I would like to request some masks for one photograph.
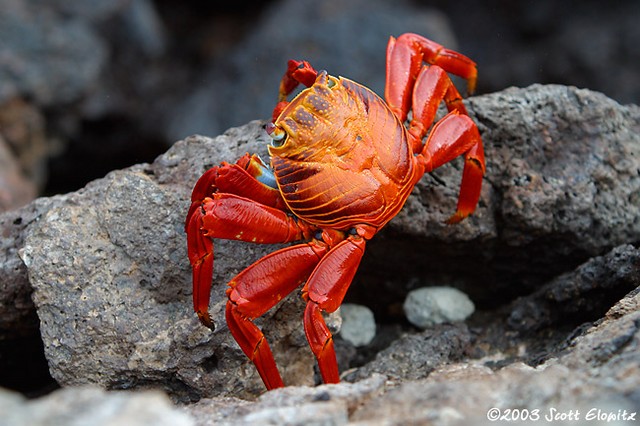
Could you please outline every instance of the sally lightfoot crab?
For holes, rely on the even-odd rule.
[[[325,383],[339,383],[339,373],[331,334],[321,312],[333,312],[340,306],[358,268],[367,242],[400,211],[413,188],[423,175],[459,156],[464,155],[464,166],[457,208],[447,222],[457,223],[474,211],[479,199],[485,164],[481,137],[448,73],[460,76],[466,80],[469,93],[474,90],[477,72],[475,63],[467,57],[416,34],[404,34],[397,38],[390,38],[387,50],[385,101],[367,88],[348,79],[316,71],[308,62],[291,60],[280,84],[278,104],[266,129],[272,140],[269,150],[271,161],[268,167],[255,155],[246,154],[234,164],[224,163],[205,172],[195,185],[185,227],[187,235],[189,259],[193,270],[193,299],[195,312],[204,325],[214,329],[208,310],[213,269],[213,238],[260,243],[299,242],[271,253],[246,268],[228,283],[226,313],[228,327],[241,349],[255,365],[267,389],[284,386],[269,346],[262,332],[252,321],[266,312],[303,283],[302,296],[307,303],[303,319],[305,333]],[[434,123],[437,109],[443,101],[449,113]],[[289,102],[287,98],[299,84],[307,87]],[[406,123],[410,110],[412,119]]]

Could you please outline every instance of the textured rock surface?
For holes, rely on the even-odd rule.
[[[70,385],[90,382],[113,388],[126,388],[134,386],[163,386],[178,398],[187,400],[215,394],[249,394],[257,392],[262,386],[224,326],[223,313],[225,283],[245,265],[274,248],[221,242],[216,247],[216,288],[213,293],[212,315],[221,326],[213,334],[199,324],[191,313],[190,290],[190,268],[186,258],[186,248],[183,224],[191,186],[212,158],[235,158],[244,150],[254,151],[266,143],[266,136],[258,122],[232,131],[214,140],[198,137],[183,142],[153,164],[115,172],[70,196],[64,205],[49,210],[29,232],[21,255],[28,269],[40,321],[40,327],[52,375],[60,383]],[[274,342],[306,349],[299,321],[268,321],[277,325],[270,332]],[[292,358],[279,361],[300,377],[313,379],[312,364],[308,353],[297,354],[276,344],[274,349]],[[300,302],[293,299],[267,317],[301,318]],[[291,332],[299,329],[296,339]]]
[[[631,245],[621,245],[602,256],[594,257],[573,271],[567,272],[555,278],[531,294],[517,299],[511,304],[508,322],[511,328],[520,332],[531,332],[573,319],[576,323],[588,318],[599,318],[617,301],[626,294],[640,286],[640,251]]]
[[[640,326],[640,295],[636,290],[616,303],[598,323],[581,336],[571,339],[569,350],[535,367],[514,361],[504,368],[492,369],[488,358],[455,363],[438,368],[426,377],[408,377],[415,368],[415,359],[397,360],[406,370],[403,376],[389,378],[376,374],[358,382],[316,387],[291,387],[270,392],[253,402],[232,398],[217,397],[203,400],[185,408],[195,418],[198,425],[206,425],[213,421],[222,425],[248,425],[257,420],[267,424],[304,424],[428,424],[441,425],[496,424],[496,419],[506,422],[517,421],[525,410],[531,421],[552,423],[554,414],[573,413],[575,424],[633,424],[633,421],[623,421],[621,415],[634,416],[637,421],[640,408],[637,391],[640,385]],[[614,416],[613,421],[604,416]]]
[[[342,318],[342,322],[339,335],[343,339],[356,346],[364,346],[371,343],[376,333],[376,325],[374,316],[371,310],[365,306],[347,303],[343,303],[340,308],[340,315]]]
[[[106,392],[98,387],[71,387],[57,391],[45,397],[35,400],[27,400],[20,395],[0,389],[0,426],[17,426],[21,425],[40,426],[112,426],[116,425],[139,426],[155,425],[162,426],[191,426],[195,424],[192,417],[173,406],[165,394],[157,391],[137,392]]]
[[[560,412],[580,411],[579,424],[589,424],[587,414],[592,410],[616,414],[625,410],[634,414],[637,422],[639,412],[638,391],[640,384],[640,327],[640,296],[636,290],[613,306],[600,323],[588,330],[585,334],[570,341],[571,348],[563,355],[534,368],[520,363],[514,363],[495,371],[482,364],[482,360],[449,365],[434,372],[426,379],[402,383],[359,407],[350,419],[355,423],[362,421],[376,422],[379,418],[391,418],[395,424],[419,424],[423,422],[446,425],[457,424],[488,424],[489,410],[494,407],[508,420],[515,420],[513,410],[528,410],[531,414],[537,410],[541,423],[554,408]]]
[[[254,402],[231,398],[216,397],[202,400],[197,403],[185,408],[196,420],[198,425],[205,425],[215,421],[215,425],[252,425],[256,424],[275,425],[281,424],[294,425],[338,425],[347,424],[350,414],[363,402],[375,396],[384,390],[385,378],[380,375],[374,375],[369,378],[354,384],[344,383],[337,385],[323,385],[312,388],[308,387],[288,387],[263,394]]]
[[[32,335],[37,332],[37,318],[35,308],[31,299],[32,288],[28,280],[27,268],[20,258],[18,252],[24,245],[24,240],[31,226],[44,214],[55,205],[62,202],[66,198],[62,196],[54,198],[41,198],[20,209],[0,214],[0,272],[3,279],[3,284],[0,288],[0,341],[17,337]]]
[[[453,228],[441,223],[454,210],[460,171],[458,162],[444,167],[420,181],[402,213],[368,245],[369,250],[352,289],[358,299],[364,290],[377,318],[394,319],[395,298],[429,282],[447,283],[463,289],[484,306],[464,324],[444,324],[419,333],[406,325],[397,340],[380,344],[381,335],[362,351],[377,350],[353,365],[353,349],[340,351],[344,379],[357,382],[328,388],[347,393],[372,374],[381,374],[391,380],[353,402],[304,387],[290,388],[289,392],[315,395],[308,412],[326,413],[335,422],[349,421],[372,419],[382,407],[401,406],[395,398],[405,398],[421,408],[415,419],[465,415],[503,398],[502,408],[513,402],[508,380],[525,392],[551,392],[552,397],[570,398],[547,388],[537,389],[557,367],[587,386],[581,393],[591,402],[599,391],[626,405],[634,397],[620,387],[636,383],[638,374],[629,363],[637,359],[636,332],[628,316],[637,315],[634,295],[587,333],[580,323],[598,321],[611,304],[638,285],[637,243],[640,239],[638,108],[620,106],[598,93],[560,86],[534,86],[473,98],[468,102],[483,131],[489,169],[477,215]],[[287,418],[296,414],[290,406],[262,406],[246,402],[264,390],[258,377],[227,331],[223,318],[225,282],[252,261],[275,248],[221,241],[216,244],[216,270],[211,312],[219,327],[213,334],[199,324],[191,309],[190,275],[182,226],[192,184],[206,168],[249,151],[264,154],[268,138],[257,121],[212,139],[195,136],[179,142],[154,162],[111,173],[77,192],[58,197],[40,199],[22,209],[1,215],[3,270],[12,286],[1,309],[10,312],[18,295],[26,309],[18,315],[34,315],[27,303],[30,284],[51,375],[63,386],[94,383],[107,388],[163,388],[174,400],[186,402],[211,398],[214,413],[229,413],[230,425],[250,415],[249,419]],[[314,363],[302,333],[300,297],[291,297],[261,320],[287,384],[314,384]],[[483,395],[443,413],[460,392],[473,384]],[[593,368],[602,366],[628,379],[611,384],[601,383]],[[541,318],[542,329],[518,325],[517,315]],[[576,317],[555,315],[554,302],[584,314]],[[585,338],[598,354],[589,358],[578,342]],[[13,330],[14,314],[3,313],[3,330]],[[438,393],[440,404],[428,405],[421,397]],[[519,359],[531,363],[532,367],[511,365]],[[513,301],[515,296],[529,297],[529,304]],[[499,393],[487,395],[486,386],[495,386]],[[621,326],[615,334],[596,331]]]
[[[452,284],[468,294],[478,307],[493,307],[517,295],[531,291],[553,277],[576,266],[593,256],[603,254],[619,244],[638,242],[640,237],[640,108],[633,105],[621,106],[600,94],[568,87],[535,85],[525,89],[510,89],[490,95],[471,98],[469,104],[484,138],[487,158],[487,174],[479,206],[474,216],[458,226],[446,226],[443,221],[454,211],[460,175],[460,162],[440,168],[419,183],[403,209],[389,225],[389,230],[369,245],[360,276],[363,282],[387,279],[387,284],[370,293],[365,285],[354,287],[352,295],[361,303],[374,307],[372,297],[402,302],[405,292],[394,285],[400,278],[409,283],[413,277],[422,277],[416,288],[431,283]],[[384,265],[403,265],[395,268]]]
[[[454,288],[434,286],[412,290],[407,296],[403,305],[403,309],[408,320],[417,327],[423,329],[430,327],[437,324],[464,321],[473,313],[475,308],[472,301],[463,293]]]

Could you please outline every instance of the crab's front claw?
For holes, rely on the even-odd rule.
[[[232,194],[241,197],[251,198],[247,203],[254,203],[280,210],[284,205],[282,198],[272,182],[273,178],[271,173],[257,155],[244,154],[235,164],[223,163],[208,170],[199,179],[195,185],[191,197],[192,202],[185,221],[185,231],[187,235],[188,256],[193,269],[193,297],[194,309],[203,325],[214,330],[214,324],[210,317],[208,311],[214,260],[212,237],[216,236],[215,232],[206,227],[207,216],[211,206],[221,203],[213,200],[222,193],[228,195]],[[237,234],[232,226],[225,231]]]
[[[298,61],[293,59],[288,61],[287,69],[281,81],[279,91],[279,101],[284,101],[293,91],[299,84],[303,84],[304,86],[309,87],[315,82],[318,72],[306,61]]]
[[[288,103],[287,98],[296,88],[300,83],[306,87],[311,87],[314,83],[317,77],[318,73],[307,61],[298,61],[293,59],[288,61],[287,69],[281,80],[279,90],[278,102],[272,113],[272,120],[275,122]]]

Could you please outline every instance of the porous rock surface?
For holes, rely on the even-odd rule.
[[[195,423],[193,418],[187,414],[176,409],[166,395],[158,391],[132,392],[109,392],[96,386],[66,387],[56,391],[44,398],[28,400],[19,394],[0,389],[0,410],[2,414],[0,426],[18,426],[22,425],[39,426],[112,426],[116,425],[139,426],[193,426]]]
[[[199,324],[191,309],[191,286],[183,226],[191,188],[201,172],[221,161],[231,161],[247,151],[264,154],[268,138],[257,120],[213,139],[196,135],[179,142],[153,162],[110,173],[73,194],[39,199],[24,208],[0,215],[0,266],[7,280],[0,296],[1,330],[13,330],[15,300],[21,300],[27,317],[36,313],[51,375],[61,386],[96,384],[109,389],[161,388],[182,403],[201,401],[186,408],[202,425],[212,418],[234,424],[292,416],[290,424],[308,424],[310,411],[329,418],[328,425],[388,419],[391,425],[430,420],[443,425],[485,416],[489,408],[569,406],[588,404],[608,409],[638,405],[637,389],[640,384],[638,340],[638,294],[640,223],[640,108],[622,106],[597,93],[564,86],[532,86],[469,99],[468,105],[484,137],[488,171],[477,214],[456,227],[442,224],[454,210],[460,175],[460,161],[443,167],[421,180],[401,213],[371,243],[353,287],[354,298],[369,302],[375,311],[392,312],[394,300],[406,294],[416,282],[453,285],[464,290],[482,311],[465,324],[445,324],[420,332],[405,327],[400,338],[354,369],[340,352],[345,379],[355,381],[334,386],[285,388],[254,399],[264,391],[260,380],[227,331],[223,317],[225,282],[251,262],[275,248],[224,241],[216,242],[216,268],[210,308],[218,329],[213,333]],[[287,384],[314,385],[314,362],[302,333],[300,297],[290,297],[261,320]],[[589,307],[565,318],[553,309],[554,303],[570,311],[572,305]],[[537,317],[542,329],[525,325],[527,316]],[[32,288],[33,306],[26,302]],[[600,274],[609,280],[589,279]],[[293,409],[303,403],[307,410]]]

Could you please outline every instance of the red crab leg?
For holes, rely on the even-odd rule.
[[[442,46],[417,34],[407,33],[396,38],[390,37],[387,49],[385,99],[392,110],[402,121],[406,119],[410,106],[414,83],[419,73],[423,63],[438,65],[446,71],[459,76],[467,80],[467,91],[472,94],[475,89],[477,75],[476,64],[466,56]]]
[[[460,95],[446,72],[438,66],[423,67],[416,80],[412,97],[412,107],[413,117],[408,131],[414,138],[414,152],[421,152],[421,157],[424,161],[425,171],[429,172],[463,154],[465,158],[461,187],[456,212],[448,219],[447,223],[457,223],[473,212],[479,199],[482,181],[485,170],[484,152],[481,139],[476,125],[468,116]],[[439,105],[443,100],[450,114],[436,124],[423,148],[421,146],[422,139],[433,123]]]
[[[287,69],[280,83],[279,92],[278,103],[273,111],[272,118],[274,123],[282,111],[288,103],[287,98],[300,83],[307,87],[312,86],[317,77],[317,72],[308,62],[304,61],[289,60],[288,63]]]
[[[424,163],[425,172],[429,172],[463,154],[465,160],[461,185],[456,212],[446,221],[450,224],[457,223],[468,216],[474,211],[480,196],[482,180],[485,170],[485,162],[482,141],[476,126],[469,116],[453,111],[435,124],[431,133],[418,160]]]
[[[314,242],[288,247],[267,255],[250,266],[231,280],[227,292],[229,299],[226,309],[226,318],[229,329],[243,351],[255,365],[267,389],[285,386],[279,373],[271,350],[262,332],[252,321],[270,309],[302,283],[309,275],[320,259],[327,252],[327,246],[314,240]]]
[[[364,252],[365,242],[364,238],[352,236],[333,247],[312,273],[303,289],[303,294],[308,301],[304,316],[304,324],[306,336],[312,350],[317,359],[321,374],[324,383],[339,383],[339,374],[332,336],[322,316],[322,311],[333,312],[340,306],[356,272]]]
[[[251,156],[247,153],[234,164],[224,162],[219,166],[215,166],[204,173],[196,183],[192,192],[191,201],[197,206],[207,197],[216,192],[222,192],[236,194],[263,204],[278,208],[285,208],[285,204],[279,192],[275,186],[275,181],[273,184],[265,183],[272,180],[271,173],[256,154]],[[191,211],[195,208],[192,203]]]
[[[290,242],[306,238],[311,231],[304,225],[300,225],[284,211],[258,203],[252,200],[228,193],[215,193],[209,198],[205,198],[199,207],[192,211],[186,227],[187,231],[188,254],[193,270],[193,293],[194,309],[204,325],[213,328],[213,324],[208,313],[208,309],[213,271],[213,245],[211,238],[229,239],[260,243],[279,243]]]
[[[215,328],[208,313],[208,308],[213,270],[213,243],[210,237],[215,237],[237,239],[238,230],[242,230],[239,239],[266,239],[260,220],[262,214],[270,217],[268,224],[277,224],[271,230],[276,232],[268,238],[278,242],[291,241],[293,230],[288,228],[294,225],[284,212],[284,203],[279,192],[264,182],[269,182],[270,173],[258,157],[246,154],[234,164],[223,163],[207,171],[197,182],[192,193],[192,204],[186,217],[185,228],[187,235],[188,253],[193,272],[193,294],[194,308],[202,323],[210,328]],[[207,211],[215,210],[222,213],[226,204],[227,220],[218,224],[228,227],[215,226],[214,215],[210,213],[207,219]],[[244,199],[222,202],[219,190],[229,195],[234,194]],[[243,209],[237,216],[228,217],[239,209]],[[209,229],[205,229],[204,219],[209,222]],[[251,219],[247,216],[252,213],[257,215]]]
[[[467,111],[463,103],[460,94],[446,72],[438,66],[431,66],[429,67],[422,67],[421,71],[416,80],[412,97],[411,110],[412,108],[412,120],[409,127],[409,132],[415,139],[419,149],[414,149],[415,152],[422,148],[422,140],[433,123],[440,103],[444,101],[449,112],[454,111],[467,115]]]

